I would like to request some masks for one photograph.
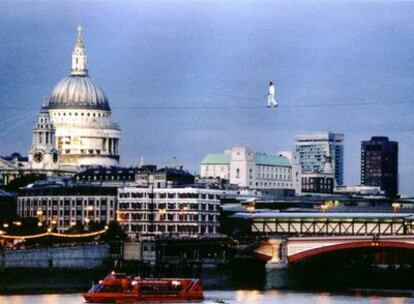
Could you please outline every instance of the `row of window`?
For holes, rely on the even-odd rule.
[[[190,222],[194,221],[195,222],[217,222],[217,216],[210,214],[178,214],[170,213],[166,214],[166,213],[154,215],[155,214],[141,213],[123,213],[118,215],[119,219],[123,222],[128,221],[132,221],[130,222],[137,221],[171,221]]]
[[[109,212],[105,209],[100,209],[102,210],[96,210],[95,212],[91,213],[84,210],[48,210],[43,213],[40,217],[45,216],[46,217],[56,216],[63,217],[85,217],[92,216],[98,218],[102,216],[106,216],[109,215],[112,219],[113,215],[113,211],[111,209]],[[24,216],[35,217],[39,217],[36,211],[38,210],[35,210],[19,209],[19,213]]]
[[[82,206],[86,208],[90,206],[94,207],[96,205],[97,208],[102,205],[107,205],[108,201],[107,199],[96,199],[92,198],[84,199],[61,199],[59,200],[55,199],[49,200],[51,199],[41,199],[19,198],[18,203],[25,206],[26,208],[37,207],[42,207],[61,206],[59,207],[67,206],[71,206],[73,207],[78,206]],[[114,207],[114,201],[110,199],[109,204],[110,208]]]
[[[144,224],[133,224],[131,225],[124,225],[124,230],[130,233],[133,232],[140,232],[138,233],[146,232],[150,233],[152,232],[167,233],[172,232],[170,233],[192,234],[217,233],[217,227],[213,225],[199,225],[195,226],[189,225],[164,225],[156,224],[158,225]]]
[[[88,113],[83,112],[77,113],[79,112],[60,112],[56,113],[53,113],[50,115],[55,117],[60,116],[66,116],[66,114],[69,116],[76,116],[99,117],[108,118],[109,116],[109,114],[103,113],[98,113],[92,112],[94,113],[86,112]]]
[[[199,193],[158,193],[138,192],[120,192],[118,195],[119,198],[147,198],[170,199],[201,199],[216,200],[220,200],[220,195],[213,194]]]
[[[120,202],[117,207],[121,210],[160,210],[189,210],[187,211],[196,210],[205,210],[214,211],[218,210],[218,205],[211,203],[181,203],[177,202],[177,203],[172,202],[168,203],[158,203],[144,202],[140,203],[130,202]]]

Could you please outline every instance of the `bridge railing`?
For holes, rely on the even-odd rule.
[[[409,235],[414,234],[414,229],[412,221],[408,221],[400,218],[393,219],[375,220],[336,220],[322,219],[316,220],[267,218],[263,219],[257,218],[259,219],[253,219],[251,225],[251,232],[255,234],[267,234],[290,235],[370,235]]]

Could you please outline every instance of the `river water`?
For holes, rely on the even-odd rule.
[[[223,303],[230,304],[240,303],[247,304],[299,304],[303,303],[308,304],[366,304],[403,304],[414,303],[414,298],[392,296],[388,297],[384,297],[372,295],[368,296],[362,296],[357,293],[353,295],[338,295],[326,293],[306,293],[290,291],[257,291],[237,290],[235,291],[205,291],[205,304]],[[83,298],[78,294],[49,294],[45,295],[24,295],[0,296],[0,304],[77,304],[84,303]]]

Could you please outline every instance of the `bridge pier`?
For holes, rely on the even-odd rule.
[[[272,258],[267,262],[265,266],[266,270],[266,280],[265,287],[266,289],[281,288],[286,288],[291,287],[291,282],[289,276],[287,259],[286,250],[286,241],[282,239],[274,239],[269,241],[269,245],[271,246],[272,250]]]

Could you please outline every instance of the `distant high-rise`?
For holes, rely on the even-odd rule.
[[[299,155],[300,162],[302,167],[302,174],[315,174],[319,173],[324,174],[329,172],[325,172],[326,167],[325,163],[329,160],[332,164],[333,174],[337,185],[343,185],[344,150],[343,146],[344,136],[343,134],[328,132],[322,132],[320,133],[312,133],[300,134],[295,137],[296,143],[295,142],[296,151]]]
[[[368,141],[362,141],[361,146],[361,184],[369,186],[380,186],[385,193],[386,196],[395,197],[398,193],[398,142],[389,141],[387,137],[373,137]]]

